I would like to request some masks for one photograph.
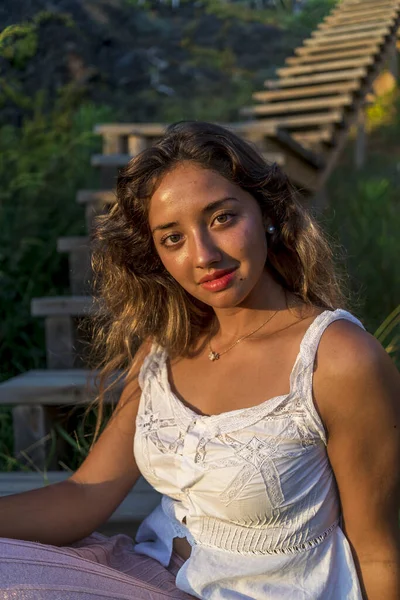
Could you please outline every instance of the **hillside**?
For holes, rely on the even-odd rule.
[[[136,121],[175,120],[185,118],[196,118],[229,120],[237,118],[237,108],[250,101],[252,91],[261,87],[265,78],[272,75],[276,66],[283,63],[284,58],[333,2],[308,2],[306,11],[294,18],[284,12],[251,10],[239,5],[227,5],[216,0],[186,1],[177,9],[155,2],[140,6],[133,0],[61,0],[56,3],[48,0],[14,0],[0,5],[0,121],[19,125],[24,116],[33,112],[36,99],[40,96],[40,103],[49,109],[61,94],[77,106],[84,100],[113,107],[117,118]]]

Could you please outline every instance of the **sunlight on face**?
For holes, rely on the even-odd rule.
[[[193,296],[205,303],[216,308],[238,307],[252,292],[264,275],[267,252],[266,236],[260,207],[252,196],[214,171],[204,169],[192,163],[182,163],[164,177],[150,200],[149,221],[156,249],[164,266],[182,287]]]

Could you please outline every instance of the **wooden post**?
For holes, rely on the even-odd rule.
[[[33,469],[36,468],[42,471],[46,465],[46,457],[48,445],[48,438],[50,430],[47,415],[44,407],[39,405],[21,405],[13,408],[14,455],[19,462]]]
[[[124,152],[124,147],[123,138],[120,134],[110,133],[102,133],[103,141],[103,146],[102,151],[104,155],[121,154]],[[100,175],[100,184],[103,189],[114,189],[116,182],[116,171],[115,167],[102,167]]]
[[[397,44],[397,37],[395,34],[392,46],[390,50],[389,65],[389,69],[391,73],[397,84],[397,82],[399,75],[398,55]]]
[[[72,295],[85,295],[90,293],[91,271],[91,259],[89,247],[84,247],[80,248],[75,248],[69,252],[70,286]]]
[[[48,316],[45,320],[46,340],[47,362],[48,369],[70,369],[74,367],[75,358],[74,345],[74,335],[72,318],[67,315],[61,315],[57,316]]]
[[[47,455],[51,430],[51,417],[45,406],[39,405],[21,405],[13,408],[14,456],[23,464],[31,468],[42,470],[46,467],[46,461],[50,459]],[[69,316],[52,316],[45,318],[47,361],[47,368],[52,369],[59,369],[72,368],[75,362],[74,349],[74,340],[72,320]],[[58,441],[56,454],[51,458],[48,468],[55,470],[58,466],[58,454],[64,443]]]
[[[90,202],[86,205],[85,210],[85,216],[86,230],[89,236],[90,235],[91,235],[93,227],[94,219],[101,211],[99,207],[95,204],[97,203]]]
[[[143,136],[135,135],[129,135],[128,138],[128,152],[131,157],[135,156],[138,154],[147,147],[146,140]]]
[[[76,357],[74,327],[74,323],[72,317],[65,315],[49,316],[45,318],[46,342],[47,364],[47,369],[69,369],[75,367]],[[60,408],[56,406],[48,407],[36,407],[42,409],[43,414],[41,424],[41,434],[49,435],[52,427],[52,423],[59,420],[60,412]],[[58,436],[54,455],[51,459],[49,469],[59,469],[58,461],[61,454],[65,452],[67,444],[65,440]],[[43,449],[46,455],[46,448]]]
[[[365,124],[366,118],[365,111],[365,107],[361,106],[358,113],[357,122],[357,134],[355,144],[355,165],[357,169],[361,169],[365,163],[366,149],[366,131]]]
[[[102,152],[107,155],[114,154],[119,154],[123,153],[123,138],[119,134],[107,133],[102,134],[103,142]]]

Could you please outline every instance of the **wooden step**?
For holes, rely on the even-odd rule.
[[[400,4],[398,0],[392,1],[388,0],[381,2],[374,0],[369,1],[363,0],[363,2],[357,5],[345,5],[341,3],[335,7],[331,11],[325,18],[333,17],[339,15],[343,15],[352,16],[352,14],[357,14],[361,15],[368,14],[372,11],[389,11],[398,8]]]
[[[91,162],[92,166],[102,169],[103,174],[107,169],[109,170],[123,167],[139,152],[148,147],[164,134],[168,126],[166,123],[103,123],[98,125],[94,128],[94,132],[103,136],[103,153],[100,155],[93,155]],[[244,136],[249,132],[248,123],[220,123],[218,124],[234,132],[240,136]],[[110,172],[104,176],[107,185],[109,181],[114,184],[110,179]],[[265,131],[265,134],[269,134],[273,135],[274,131]],[[104,156],[114,156],[108,160]]]
[[[351,16],[357,14],[368,15],[376,11],[385,10],[390,10],[399,6],[399,2],[395,1],[394,2],[388,1],[380,2],[376,0],[369,2],[365,2],[365,0],[358,4],[340,4],[337,8],[332,11],[332,15],[343,14],[347,16]]]
[[[372,15],[369,16],[365,15],[361,15],[355,16],[350,18],[343,14],[336,17],[329,17],[325,19],[324,24],[330,27],[333,25],[341,26],[344,25],[350,25],[362,23],[373,22],[379,21],[380,19],[385,20],[388,16],[397,15],[397,8],[389,12],[385,10],[378,11]]]
[[[73,406],[79,404],[85,405],[94,400],[96,396],[97,390],[94,380],[96,373],[85,369],[39,369],[29,371],[0,383],[0,404],[15,405]],[[105,401],[108,403],[117,401],[122,391],[123,383],[119,382],[105,397]]]
[[[291,65],[309,64],[344,59],[355,57],[373,56],[380,51],[380,47],[377,43],[376,45],[367,46],[354,50],[350,50],[337,52],[313,54],[308,54],[294,57],[290,57],[285,60],[286,64]]]
[[[345,12],[340,12],[336,14],[332,14],[323,21],[321,25],[344,27],[349,26],[376,21],[384,20],[396,14],[398,7],[394,6],[389,7],[377,7],[373,9],[363,11]],[[318,28],[317,31],[324,31],[324,29]]]
[[[258,122],[241,121],[243,122],[216,123],[234,132],[239,135],[245,135],[249,133],[261,132],[266,135],[274,134],[274,129],[267,125]],[[83,190],[78,193],[77,200],[79,203],[83,203],[96,201],[107,202],[111,203],[116,201],[111,197],[115,194],[110,190]],[[95,127],[95,132],[100,132],[102,131],[119,133],[122,135],[127,132],[131,131],[136,124],[102,124]],[[155,127],[158,125],[156,124],[149,124]],[[97,155],[101,156],[105,155]]]
[[[326,128],[320,128],[316,130],[313,130],[301,132],[293,132],[292,137],[301,144],[305,144],[309,145],[332,141],[333,133],[331,126]]]
[[[295,128],[336,123],[340,123],[343,119],[343,115],[341,111],[335,110],[332,111],[288,117],[284,117],[271,119],[262,119],[263,122],[267,124],[271,123],[278,128]]]
[[[301,56],[315,54],[319,55],[320,53],[335,52],[339,50],[343,50],[355,48],[360,48],[367,47],[371,45],[377,45],[379,46],[383,44],[385,39],[384,36],[376,36],[372,34],[370,39],[354,40],[350,39],[346,42],[330,44],[331,43],[322,44],[315,46],[303,46],[294,50],[295,54]]]
[[[321,96],[329,95],[337,93],[337,94],[355,91],[359,88],[359,82],[357,81],[344,82],[346,83],[308,86],[302,88],[300,87],[285,89],[274,91],[263,91],[255,92],[253,95],[254,100],[259,101],[276,101],[288,99],[292,99],[306,97],[315,98]]]
[[[90,244],[90,238],[86,236],[74,236],[70,237],[62,237],[58,238],[57,243],[57,251],[60,253],[67,253],[76,250],[88,249]]]
[[[31,314],[36,317],[51,316],[84,316],[92,313],[93,307],[93,299],[89,296],[71,296],[69,297],[62,296],[58,297],[33,298],[31,302]]]
[[[129,162],[131,157],[128,155],[97,155],[94,157],[92,157],[92,162],[95,158],[96,166],[115,166],[122,167]],[[268,153],[268,152],[264,154],[265,159],[270,162],[277,162],[277,164],[281,164],[285,161],[282,153]]]
[[[238,135],[246,138],[257,144],[261,142],[261,146],[265,145],[266,138],[274,138],[278,132],[279,124],[273,120],[266,122],[260,120],[229,123],[216,123],[225,127]],[[314,186],[317,177],[315,168],[313,164],[307,164],[308,158],[303,159],[301,154],[295,157],[294,154],[290,161],[290,165],[286,167],[288,171],[294,172],[294,164],[297,160],[299,164],[296,163],[296,169],[301,169],[302,172],[300,184],[304,189],[314,189],[309,186]],[[135,132],[134,124],[127,123],[123,124],[100,124],[94,129],[98,133],[106,135],[128,135],[132,132]],[[80,200],[90,202],[91,198],[86,194],[85,199],[80,195]],[[87,216],[88,232],[91,228],[91,217]],[[278,158],[282,155],[281,147],[279,145],[278,152]],[[267,151],[270,144],[270,139],[265,148]],[[308,151],[304,153],[309,157],[312,154]],[[138,133],[144,133],[143,128]],[[150,133],[156,133],[154,130]],[[108,147],[112,147],[112,143]],[[269,155],[272,158],[271,152]]]
[[[161,501],[161,495],[141,476],[126,497],[110,517],[109,522],[114,522],[123,523],[135,521],[141,521],[151,513]],[[0,496],[5,496],[24,492],[43,487],[49,484],[53,484],[67,480],[71,473],[60,471],[50,471],[45,473],[27,472],[22,472],[0,473]]]
[[[57,455],[49,467],[48,456],[50,449],[48,440],[51,439],[51,422],[54,417],[54,410],[58,411],[59,407],[85,405],[95,400],[98,390],[95,380],[96,373],[87,370],[62,368],[58,369],[32,370],[12,378],[0,384],[0,404],[11,406],[13,419],[13,446],[14,456],[24,464],[34,465],[39,469],[56,468],[57,464]],[[116,404],[121,394],[123,383],[122,379],[116,383],[114,389],[108,390],[105,396],[105,402]],[[106,383],[116,381],[117,374],[113,374]],[[52,409],[45,408],[52,406],[57,407]]]
[[[318,109],[335,108],[347,106],[352,103],[352,97],[349,93],[344,95],[327,97],[321,99],[299,100],[295,100],[287,102],[282,102],[245,107],[241,110],[241,114],[249,115],[286,114],[292,112],[296,113],[313,111]]]
[[[374,6],[372,7],[378,6],[382,4],[389,4],[398,5],[400,0],[342,0],[340,5],[345,7],[352,6],[352,7],[356,6],[360,7],[363,11],[367,6]],[[339,9],[339,6],[334,9],[337,10]]]
[[[350,18],[354,16],[368,16],[373,15],[381,11],[390,11],[397,8],[399,3],[397,2],[374,2],[368,3],[364,2],[359,5],[348,5],[346,6],[342,4],[331,12],[329,15],[333,17],[338,16],[346,16]]]
[[[284,152],[261,152],[262,155],[265,161],[270,164],[275,163],[281,167],[284,167],[286,163],[286,157]]]
[[[96,167],[109,167],[120,168],[126,166],[133,157],[129,154],[96,154],[91,156],[91,166]]]
[[[371,31],[372,32],[377,29],[382,29],[387,28],[389,32],[395,21],[395,17],[391,19],[383,19],[378,23],[366,23],[354,24],[343,26],[333,27],[326,29],[315,31],[311,33],[311,37],[322,41],[329,41],[331,37],[343,34],[349,35],[350,38],[354,33]]]
[[[110,134],[126,136],[133,131],[143,135],[158,132],[159,136],[164,132],[164,128],[168,126],[164,124],[147,124],[125,123],[120,124],[100,124],[95,126],[94,131],[100,134]],[[251,123],[244,121],[243,122],[215,123],[234,132],[238,135],[242,135],[245,136],[249,131],[251,132],[253,127]],[[266,134],[273,134],[273,131],[268,131],[265,127],[262,132]]]
[[[94,132],[101,135],[105,134],[123,136],[128,136],[131,134],[135,134],[153,137],[161,137],[164,133],[169,124],[153,123],[109,123],[96,125],[94,128]],[[243,131],[243,127],[245,128],[246,123],[217,123],[220,125],[229,129],[235,130],[237,132]]]
[[[111,190],[80,190],[77,194],[76,201],[80,204],[102,204],[107,205],[114,204],[116,201],[115,191]]]
[[[382,4],[391,4],[395,5],[399,3],[400,0],[341,0],[340,5],[346,6],[358,6],[362,9],[370,5],[375,6]],[[335,10],[338,8],[336,6]]]
[[[335,23],[329,24],[320,24],[317,29],[317,30],[311,33],[311,37],[319,37],[328,36],[336,34],[356,32],[364,30],[372,30],[381,28],[382,26],[386,27],[390,27],[394,24],[397,14],[394,10],[392,14],[379,20],[373,20],[365,22],[346,24],[339,24]]]
[[[350,69],[354,67],[363,67],[368,66],[374,63],[374,58],[370,56],[361,58],[338,61],[323,62],[307,65],[297,65],[299,66],[281,68],[276,71],[279,77],[285,77],[289,76],[311,74],[321,72],[326,73],[330,71],[337,71],[343,69]]]
[[[302,43],[306,46],[317,46],[325,44],[345,43],[349,41],[349,36],[343,35],[333,35],[326,39],[321,39],[309,38]],[[351,41],[365,39],[370,39],[372,34],[369,32],[365,32],[361,33],[355,33],[351,35]],[[381,36],[385,37],[388,33],[388,28],[380,28],[375,30],[374,35],[376,37]]]
[[[268,89],[277,89],[285,87],[289,87],[293,88],[296,86],[311,85],[325,82],[353,80],[359,80],[367,75],[367,68],[358,68],[356,69],[351,69],[343,71],[337,71],[324,73],[320,73],[306,76],[288,77],[282,78],[275,80],[268,80],[264,83]]]
[[[109,134],[113,135],[122,136],[136,135],[152,137],[161,137],[165,132],[169,124],[165,123],[106,123],[102,124],[99,124],[94,127],[94,133],[101,135]]]

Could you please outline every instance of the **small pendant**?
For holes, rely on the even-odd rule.
[[[209,360],[212,361],[218,360],[220,357],[219,353],[212,351],[211,351],[208,356]]]

